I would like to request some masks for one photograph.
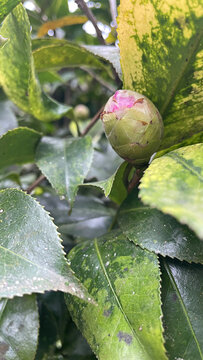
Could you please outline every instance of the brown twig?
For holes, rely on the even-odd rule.
[[[26,192],[29,194],[45,179],[45,176],[43,175],[41,175],[27,188]]]
[[[84,1],[85,0],[75,0],[75,1],[78,6],[84,13],[87,17],[92,23],[96,31],[97,35],[97,36],[99,40],[102,45],[106,45],[105,41],[100,30],[97,25],[97,21],[91,10],[89,9],[87,5]]]
[[[104,87],[108,90],[113,93],[116,91],[116,88],[112,85],[107,82],[93,71],[92,70],[85,67],[81,67],[81,69],[88,73],[90,76],[98,82]]]
[[[137,184],[138,185],[139,182],[142,175],[142,170],[140,169],[136,169],[136,170],[133,176],[131,181],[130,182],[128,186],[128,189],[127,190],[129,194]]]
[[[103,111],[104,110],[104,106],[102,106],[92,119],[85,129],[81,134],[82,137],[86,135],[95,124],[98,120],[100,116],[100,115]]]

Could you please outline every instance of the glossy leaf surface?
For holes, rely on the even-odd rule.
[[[54,219],[54,221],[58,227],[61,234],[70,235],[77,237],[83,238],[90,239],[95,237],[95,232],[99,236],[105,234],[108,230],[113,221],[115,214],[115,209],[105,206],[105,204],[102,200],[97,198],[93,196],[77,196],[74,205],[71,215],[68,215],[70,208],[66,200],[60,200],[58,196],[54,196],[49,194],[44,194],[37,199],[45,208],[51,215]]]
[[[12,189],[0,190],[0,231],[1,235],[0,244],[0,297],[8,297],[19,296],[34,292],[43,292],[46,290],[60,290],[65,292],[69,291],[79,296],[84,296],[82,288],[70,269],[67,264],[64,253],[56,227],[49,216],[41,206],[30,196],[21,191]]]
[[[203,160],[203,144],[195,144],[195,145],[184,147],[166,154],[160,158],[154,160],[145,172],[144,176],[141,180],[140,190],[140,196],[143,202],[159,209],[164,212],[173,216],[182,223],[188,225],[203,240],[203,229],[202,225],[203,211]]]
[[[163,117],[165,128],[164,138],[161,148],[166,148],[182,141],[203,130],[202,109],[203,111],[202,102],[203,92],[201,83],[202,75],[202,49],[203,45],[202,38],[202,32],[203,10],[201,0],[193,1],[182,0],[177,3],[175,0],[168,0],[163,2],[159,0],[154,1],[150,0],[144,1],[138,0],[134,1],[128,0],[121,0],[118,21],[118,33],[121,56],[121,65],[123,73],[124,84],[124,88],[135,90],[149,97],[157,107]]]
[[[94,186],[99,188],[103,191],[105,196],[108,197],[108,196],[114,201],[119,204],[124,200],[127,195],[127,191],[125,186],[123,182],[124,173],[127,165],[127,162],[123,162],[112,176],[105,180],[102,180],[95,182],[86,183],[83,185],[88,186]]]
[[[101,46],[85,45],[84,47],[88,50],[94,54],[104,58],[104,59],[108,61],[112,64],[116,71],[120,79],[122,79],[122,72],[120,62],[120,51],[118,47],[114,46]]]
[[[162,284],[163,318],[165,330],[164,334],[166,342],[165,344],[168,354],[169,360],[179,359],[190,360],[203,360],[203,340],[202,336],[203,320],[202,314],[203,312],[203,267],[200,265],[188,264],[170,260],[164,260],[162,265],[163,279]]]
[[[106,179],[111,177],[113,173],[117,171],[118,167],[123,163],[123,159],[118,156],[116,152],[112,149],[111,145],[107,142],[107,146],[106,147],[103,151],[99,151],[95,150],[92,165],[88,174],[88,179],[95,178],[100,181],[101,180],[106,180]]]
[[[4,22],[0,32],[2,36],[9,39],[0,52],[0,82],[5,92],[8,96],[18,107],[26,112],[31,114],[39,120],[47,121],[56,120],[66,114],[70,109],[70,107],[60,104],[53,100],[43,93],[36,77],[31,48],[30,25],[26,11],[20,3],[8,16]]]
[[[1,299],[0,302],[0,360],[34,360],[37,346],[38,332],[39,327],[38,312],[37,304],[35,295],[30,296],[26,295],[21,298],[17,297],[13,299]]]
[[[137,358],[141,360],[166,359],[163,343],[162,332],[162,327],[160,319],[161,313],[159,293],[160,287],[160,277],[157,256],[141,249],[130,242],[121,234],[116,232],[112,232],[105,236],[92,242],[82,244],[75,247],[70,253],[68,258],[72,268],[78,277],[98,304],[98,306],[92,306],[69,296],[67,298],[67,304],[73,318],[79,328],[88,341],[96,355],[101,360],[132,359]]]
[[[53,138],[43,138],[37,149],[36,158],[36,162],[39,168],[48,179],[59,195],[66,196],[72,207],[72,205],[77,192],[78,186],[82,184],[90,168],[93,156],[93,149],[91,139],[88,135],[87,137],[74,139],[67,139],[65,140]]]
[[[203,143],[203,131],[190,137],[186,140],[182,141],[182,142],[172,146],[169,148],[159,151],[158,152],[156,155],[156,157],[158,157],[162,156],[167,153],[174,150],[179,149],[179,148],[191,145],[201,143]]]
[[[120,211],[119,210],[118,222],[122,230],[129,240],[150,251],[166,256],[175,257],[181,260],[185,260],[191,262],[203,263],[203,242],[185,225],[181,225],[174,217],[164,214],[158,210],[145,205],[138,199],[137,191],[133,191],[128,197],[122,205]]]
[[[2,135],[8,131],[9,130],[11,130],[17,127],[18,125],[17,120],[11,107],[11,103],[8,101],[0,101],[0,135]]]
[[[0,35],[0,49],[5,45],[8,40],[8,39],[5,38]]]
[[[4,167],[16,164],[20,164],[24,163],[33,162],[35,157],[35,153],[36,149],[41,137],[41,134],[31,129],[23,127],[19,127],[9,131],[0,138],[0,169]]]
[[[92,68],[96,68],[104,70],[110,71],[110,69],[107,65],[105,66],[102,60],[99,56],[94,55],[83,47],[73,43],[65,40],[53,39],[38,39],[32,41],[33,53],[35,65],[37,71],[51,70],[60,69],[64,67],[68,67],[85,66]]]

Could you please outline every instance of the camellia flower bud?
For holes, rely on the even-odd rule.
[[[127,90],[118,90],[108,101],[101,116],[103,122],[106,135],[114,150],[123,158],[127,161],[137,165],[143,165],[147,163],[154,152],[159,148],[163,135],[163,124],[161,116],[159,112],[152,102],[145,96],[133,91]]]
[[[75,117],[81,120],[84,120],[88,118],[90,114],[89,109],[86,105],[81,104],[77,105],[74,109],[74,113]]]

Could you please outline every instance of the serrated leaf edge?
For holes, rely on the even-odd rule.
[[[119,226],[121,230],[129,241],[133,242],[135,245],[140,247],[141,249],[149,251],[150,253],[154,253],[154,254],[163,256],[164,258],[169,257],[171,259],[177,259],[181,261],[185,261],[190,264],[195,263],[193,264],[198,264],[202,265],[203,263],[203,262],[200,262],[190,261],[184,258],[175,256],[172,256],[164,252],[154,251],[156,250],[151,250],[145,247],[137,242],[135,241],[137,240],[131,240],[126,233],[126,231],[122,229],[123,228]]]
[[[93,299],[89,296],[88,297],[79,291],[75,289],[75,284],[68,281],[63,275],[54,274],[55,277],[64,278],[64,289],[67,288],[66,290],[58,289],[58,287],[53,287],[49,288],[49,287],[45,290],[30,291],[20,294],[16,292],[16,294],[11,296],[1,297],[11,299],[15,297],[15,296],[22,297],[24,296],[22,295],[30,295],[34,293],[40,293],[42,294],[46,292],[44,291],[51,291],[51,290],[55,291],[59,291],[59,290],[70,293],[73,295],[77,296],[82,299],[90,302],[95,303]],[[38,207],[42,208],[45,213],[51,221],[56,231],[57,236],[59,241],[59,247],[63,256],[63,257],[68,269],[70,270],[70,272],[75,278],[78,282],[79,285],[80,283],[82,288],[83,286],[73,271],[70,267],[68,263],[65,255],[66,255],[64,248],[62,244],[61,234],[59,233],[58,228],[54,222],[54,219],[51,217],[49,212],[34,198],[30,195],[23,191],[15,188],[10,188],[8,189],[4,189],[0,190],[0,193],[5,192],[5,190],[9,190],[17,192],[22,193],[30,198],[35,202],[36,202]],[[52,271],[48,269],[46,270],[52,273]],[[68,289],[69,288],[73,291],[67,291]],[[68,285],[66,285],[66,280]]]

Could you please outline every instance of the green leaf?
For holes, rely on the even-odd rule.
[[[86,341],[71,319],[66,306],[63,293],[59,292],[49,292],[38,296],[38,302],[40,318],[40,323],[39,344],[35,360],[59,360],[63,358],[70,360],[96,360],[96,359]]]
[[[111,63],[115,69],[120,79],[122,80],[122,72],[120,62],[120,51],[118,47],[114,46],[101,46],[85,45],[84,47],[89,51],[98,56],[103,57],[103,58]]]
[[[0,52],[0,82],[7,96],[20,108],[26,112],[31,114],[39,120],[48,121],[56,120],[66,114],[70,109],[70,107],[60,104],[43,93],[36,77],[31,48],[30,25],[26,11],[20,3],[8,16],[4,22],[0,32],[2,36],[9,39]]]
[[[108,230],[112,223],[115,216],[115,209],[110,208],[109,206],[105,206],[105,203],[101,199],[91,196],[77,196],[74,205],[73,209],[70,216],[66,216],[70,212],[70,208],[66,200],[61,200],[56,196],[46,193],[38,198],[39,201],[51,215],[54,219],[54,221],[58,227],[61,234],[70,235],[77,237],[89,239],[94,238],[96,232],[98,236],[105,234]]]
[[[123,162],[123,159],[118,156],[117,154],[112,148],[108,141],[106,139],[105,144],[105,149],[101,149],[95,150],[94,155],[93,162],[90,170],[88,174],[88,179],[95,178],[99,180],[105,180],[113,174]]]
[[[57,72],[53,71],[43,71],[38,74],[38,77],[41,84],[52,83],[62,83],[66,82],[64,80]]]
[[[89,292],[99,305],[95,306],[89,305],[70,296],[66,297],[69,310],[76,324],[88,341],[94,352],[100,360],[123,359],[156,360],[166,359],[163,343],[162,333],[160,297],[159,298],[160,284],[160,277],[158,261],[156,255],[152,254],[141,249],[130,242],[119,232],[112,232],[107,235],[92,242],[86,242],[75,247],[70,253],[68,258],[73,270],[81,281],[87,288]]]
[[[8,39],[5,38],[0,35],[0,49],[7,43]]]
[[[34,162],[35,153],[36,149],[41,137],[41,134],[31,129],[24,127],[20,127],[9,131],[0,138],[0,155],[1,153],[0,162],[0,169],[14,164],[21,164],[30,162]]]
[[[55,189],[59,195],[66,196],[72,207],[77,192],[78,186],[82,184],[89,170],[93,156],[93,149],[91,139],[91,137],[87,136],[86,137],[73,139],[74,138],[66,139],[49,138],[47,137],[43,138],[38,146],[36,154],[36,163],[40,169]]]
[[[18,3],[22,0],[1,0],[0,7],[0,24],[9,13],[10,12],[12,11],[14,7],[18,5]]]
[[[54,14],[57,18],[64,15],[69,13],[68,3],[67,0],[52,0],[51,2],[47,2],[47,0],[36,0],[35,3],[37,3],[39,7],[43,9],[45,14],[49,17],[47,18],[52,18]]]
[[[135,189],[128,197],[122,205],[119,212],[118,218],[118,222],[122,230],[126,234],[127,238],[143,248],[165,256],[175,257],[181,260],[185,260],[191,262],[203,263],[203,243],[186,225],[182,225],[172,217],[142,204],[142,203],[138,198],[138,193]]]
[[[123,162],[118,168],[114,174],[105,180],[94,182],[85,183],[84,185],[87,186],[93,186],[99,188],[103,191],[105,196],[108,197],[108,196],[114,201],[118,204],[121,204],[124,199],[125,199],[127,195],[127,191],[125,186],[123,182],[124,173],[127,165],[128,164],[127,162]]]
[[[199,132],[199,133],[192,136],[186,140],[173,146],[164,150],[159,151],[156,155],[156,158],[162,156],[167,153],[171,151],[175,150],[181,147],[187,146],[200,143],[203,143],[203,131],[201,132]]]
[[[177,218],[181,223],[186,224],[203,240],[203,229],[202,225],[203,211],[203,156],[203,144],[196,144],[179,149],[166,154],[160,158],[154,160],[145,172],[144,176],[141,180],[140,190],[140,196],[143,202]]]
[[[60,69],[66,67],[75,67],[86,66],[92,68],[100,69],[107,71],[112,77],[111,71],[109,66],[105,65],[100,57],[92,54],[91,52],[80,46],[74,43],[65,40],[55,39],[37,39],[32,41],[33,54],[35,65],[37,71],[53,70]]]
[[[13,299],[1,299],[0,302],[0,359],[4,360],[34,360],[37,347],[38,331],[39,325],[38,314],[38,310],[36,300],[36,296],[34,295],[30,296],[26,295],[21,298],[17,297]]]
[[[203,339],[202,335],[203,321],[202,313],[203,295],[203,266],[198,265],[182,263],[164,259],[162,268],[163,274],[162,290],[163,308],[163,320],[165,329],[164,336],[166,341],[165,345],[168,353],[169,360],[179,359],[190,360],[203,360]]]
[[[163,149],[171,146],[182,141],[203,130],[202,111],[202,99],[203,95],[201,83],[202,75],[202,23],[203,9],[201,0],[195,2],[184,0],[178,3],[174,0],[166,0],[164,3],[159,0],[154,1],[150,0],[142,1],[121,0],[118,21],[118,34],[124,83],[124,88],[135,90],[149,97],[158,108],[163,117],[165,128],[164,138],[161,147]]]
[[[17,120],[14,113],[11,108],[11,104],[10,102],[6,100],[7,101],[0,101],[0,135],[2,135],[5,133],[9,130],[11,130],[17,127],[18,125]]]
[[[7,189],[0,191],[0,231],[1,235],[0,244],[0,297],[8,297],[19,296],[34,292],[43,292],[46,290],[60,290],[66,292],[70,292],[78,296],[84,296],[83,289],[67,264],[56,227],[49,216],[41,206],[30,196],[21,191],[14,189]]]
[[[40,327],[38,343],[38,347],[36,356],[35,360],[45,359],[44,355],[47,354],[51,357],[50,355],[52,355],[56,349],[57,340],[63,343],[64,337],[69,316],[67,309],[64,299],[64,294],[60,292],[47,292],[44,294],[38,294],[38,303],[40,319]]]

